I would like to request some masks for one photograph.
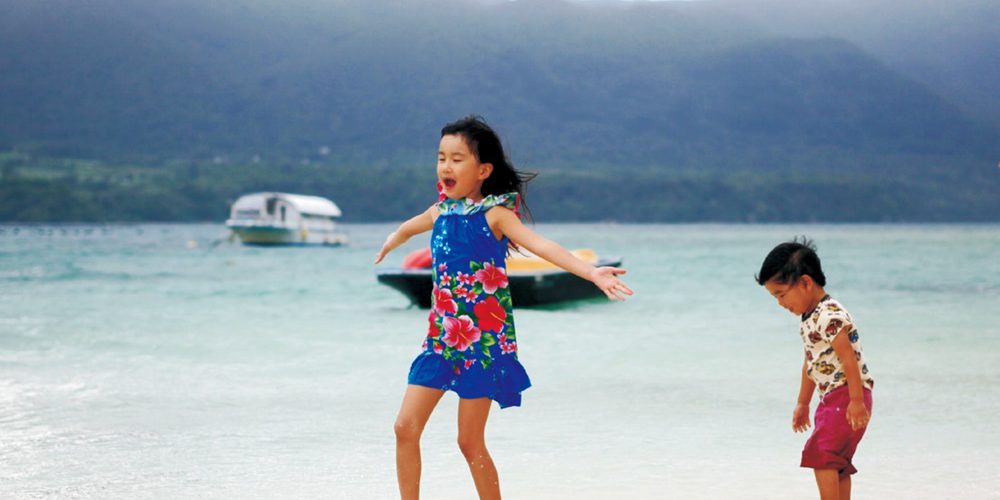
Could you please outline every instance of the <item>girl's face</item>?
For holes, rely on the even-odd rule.
[[[489,177],[493,168],[492,164],[486,163],[480,163],[476,156],[470,149],[464,135],[443,135],[440,141],[437,166],[437,175],[446,196],[452,199],[471,198],[475,203],[482,199],[481,188],[483,181]]]
[[[800,316],[812,310],[818,302],[816,298],[816,289],[815,284],[809,276],[803,276],[792,284],[780,283],[773,280],[766,282],[764,286],[777,301],[780,306],[788,310],[795,315]]]

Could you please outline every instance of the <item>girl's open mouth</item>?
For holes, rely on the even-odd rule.
[[[447,188],[451,188],[455,186],[456,182],[454,179],[446,178],[442,180],[442,184]]]

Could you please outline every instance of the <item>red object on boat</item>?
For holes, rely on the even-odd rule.
[[[423,249],[415,250],[404,257],[402,264],[402,269],[417,269],[430,268],[432,264],[432,257],[430,248],[425,248]]]

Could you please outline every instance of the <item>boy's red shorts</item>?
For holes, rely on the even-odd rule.
[[[803,448],[801,466],[816,469],[836,469],[842,478],[858,472],[852,463],[853,456],[866,428],[855,431],[851,427],[846,417],[846,411],[850,399],[847,385],[845,384],[824,396],[817,407],[814,418],[814,431]],[[872,399],[871,390],[863,389],[865,404],[870,414],[872,410]]]

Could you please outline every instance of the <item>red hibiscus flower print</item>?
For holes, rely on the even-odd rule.
[[[494,296],[489,296],[484,301],[477,303],[474,307],[474,312],[478,320],[478,325],[480,329],[490,331],[499,332],[503,329],[507,314],[505,310]]]
[[[428,330],[427,337],[432,338],[438,337],[440,334],[440,329],[436,323],[436,316],[434,312],[435,311],[431,311],[428,317],[428,321],[429,325]]]
[[[447,270],[447,263],[443,263],[438,266],[438,270],[439,272],[443,272]]]
[[[503,354],[511,354],[517,351],[516,343],[512,342],[508,343],[500,343],[501,350]]]
[[[471,318],[467,315],[463,315],[458,317],[445,317],[443,322],[445,332],[441,339],[444,343],[460,352],[467,350],[472,344],[480,340],[481,336],[481,330],[475,326]]]
[[[434,341],[432,344],[433,349],[436,354],[442,354],[443,352],[443,347],[441,343]]]
[[[476,278],[482,283],[484,292],[491,294],[495,293],[498,288],[506,288],[508,285],[508,280],[505,269],[496,266],[491,263],[484,263],[483,268],[475,273]]]
[[[457,305],[453,299],[451,291],[446,288],[441,288],[435,287],[433,291],[434,297],[434,311],[443,316],[447,313],[455,314],[457,311]]]
[[[464,299],[466,303],[472,303],[476,301],[477,295],[471,290],[463,286],[458,286],[453,291],[454,297],[457,299]]]
[[[444,187],[440,181],[436,183],[436,188],[438,192],[438,198],[437,200],[439,203],[447,198],[447,196],[444,191]]]
[[[464,366],[466,370],[470,368],[473,365],[474,361],[475,360],[470,359],[466,359],[465,362]]]

